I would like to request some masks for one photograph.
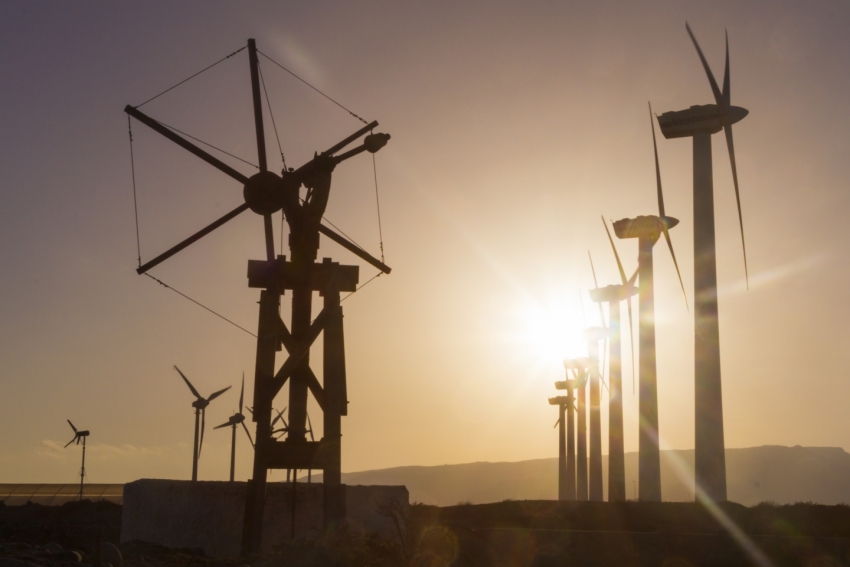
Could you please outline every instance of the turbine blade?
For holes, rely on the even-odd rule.
[[[309,413],[306,413],[308,424],[309,429],[308,430],[309,433],[311,438],[311,441],[315,441],[311,422],[309,415]]]
[[[241,423],[246,434],[247,435],[252,446],[252,448],[256,446],[255,445],[248,429],[244,422],[241,422]]]
[[[69,424],[75,433],[75,434],[77,433],[77,429],[70,420],[66,420]]]
[[[729,57],[728,34],[727,30],[725,35],[726,45],[726,52],[725,67],[723,87],[722,95],[727,108],[731,106],[730,87],[730,80]]]
[[[227,423],[226,421],[225,423],[215,427],[212,429],[216,429],[223,428],[229,426],[234,425],[229,419]]]
[[[623,284],[627,284],[626,276],[615,245],[603,215],[601,218],[607,234],[610,244],[611,242],[612,249],[614,253],[618,268],[621,278]]]
[[[668,228],[665,223],[663,223],[664,231],[664,236],[669,248],[677,273],[680,283],[681,288],[686,302],[686,309],[689,311],[686,293],[685,290],[676,258]]]
[[[635,271],[632,276],[628,281],[628,285],[632,287],[634,287],[635,281],[637,280],[639,273],[639,266]]]
[[[198,448],[198,458],[200,458],[201,451],[203,442],[205,426],[205,408],[201,410],[201,427],[200,438]]]
[[[693,42],[708,78],[715,100],[718,106],[725,109],[723,97],[711,70],[695,37],[687,23],[686,24],[686,29]]]
[[[75,436],[75,437],[64,446],[64,448],[66,448],[71,444],[79,438]]]
[[[736,162],[734,150],[734,144],[731,126],[727,125],[724,128],[726,137],[733,177],[738,214],[742,241],[742,245],[747,289],[749,289],[747,260],[745,242],[739,188],[738,183]]]
[[[241,393],[240,391],[239,409],[238,413],[242,413],[243,408],[244,390],[244,371],[243,373],[242,382]]]
[[[659,162],[657,148],[656,138],[652,116],[651,104],[649,103],[650,120],[652,133],[654,151],[657,188],[657,196],[659,212],[659,216],[663,219],[665,216],[665,212],[661,179]]]
[[[598,290],[598,284],[594,266],[592,259],[592,257],[590,252],[588,249],[588,255],[590,262],[591,267],[594,281],[594,285]]]
[[[231,388],[231,386],[227,386],[227,387],[212,394],[207,398],[207,402],[210,402]]]
[[[189,388],[193,394],[198,399],[204,399],[198,392],[179,368],[174,365],[175,370],[178,372]]]
[[[560,421],[560,416],[557,421],[555,423],[553,427],[554,428],[558,426],[561,420]]]

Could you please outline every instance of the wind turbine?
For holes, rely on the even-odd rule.
[[[231,388],[231,385],[212,394],[207,398],[202,397],[179,368],[175,364],[174,368],[180,375],[185,382],[196,399],[192,404],[195,409],[195,419],[193,459],[192,482],[197,481],[197,476],[198,462],[200,455],[202,445],[205,426],[205,410],[210,402]]]
[[[589,385],[589,460],[588,483],[588,501],[603,501],[603,483],[601,437],[601,377],[602,367],[599,346],[599,342],[609,338],[609,329],[604,326],[604,316],[601,320],[602,327],[590,327],[585,330],[585,336],[588,346],[588,354],[587,381]]]
[[[91,433],[87,430],[77,430],[77,429],[70,420],[66,420],[74,432],[75,434],[73,439],[64,446],[66,448],[74,442],[79,445],[82,440],[82,463],[80,475],[81,476],[79,497],[81,502],[83,498],[83,491],[85,472],[85,459],[86,439]]]
[[[694,35],[686,22],[686,29],[695,47],[708,79],[716,104],[693,106],[686,110],[666,112],[657,117],[663,135],[667,138],[693,137],[694,269],[695,335],[695,465],[696,486],[710,501],[726,501],[727,495],[721,378],[717,288],[711,135],[723,130],[726,138],[735,192],[742,242],[745,277],[748,285],[748,271],[732,126],[748,115],[749,110],[731,105],[728,36],[726,33],[726,54],[723,87],[721,91]]]
[[[655,157],[658,207],[658,215],[642,216],[632,219],[623,219],[613,223],[615,234],[620,238],[639,238],[638,270],[639,276],[639,501],[661,501],[660,456],[658,441],[658,414],[654,303],[653,248],[662,234],[667,242],[684,295],[684,288],[669,233],[669,229],[675,227],[679,221],[666,215],[665,210],[651,105],[649,109]]]
[[[249,431],[245,425],[245,417],[242,413],[244,393],[244,374],[243,372],[241,392],[240,390],[239,408],[238,412],[231,416],[227,422],[214,428],[217,429],[230,426],[232,429],[232,444],[231,451],[230,474],[230,482],[234,482],[235,472],[235,459],[236,437],[236,431],[237,425],[241,424],[253,447],[254,443]]]
[[[609,453],[608,476],[608,501],[626,501],[624,461],[624,435],[623,424],[621,342],[620,311],[620,303],[624,300],[628,302],[629,328],[631,337],[632,322],[631,299],[637,292],[634,283],[638,274],[637,269],[631,279],[627,279],[615,247],[614,252],[623,284],[599,288],[591,258],[591,263],[596,289],[590,290],[591,300],[599,304],[601,316],[603,301],[609,305],[609,413]],[[614,244],[603,217],[603,223],[613,248]],[[632,347],[632,361],[634,356]]]
[[[587,370],[589,361],[585,359],[570,359],[564,361],[566,380],[555,382],[555,389],[560,390],[566,390],[568,395],[549,398],[550,405],[559,405],[559,418],[555,425],[559,427],[559,500],[576,500],[576,437],[575,432],[576,392],[585,386],[587,379]],[[573,378],[569,379],[572,371]]]

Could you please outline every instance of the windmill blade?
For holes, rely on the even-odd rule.
[[[248,177],[242,174],[180,136],[174,132],[130,105],[127,105],[124,109],[126,113],[152,129],[208,163],[234,179],[244,185],[247,181]]]
[[[264,215],[264,230],[267,259],[270,262],[275,260],[274,235],[271,213]]]
[[[69,424],[75,433],[75,434],[77,433],[77,429],[70,420],[66,420]]]
[[[686,304],[686,309],[689,311],[687,298],[683,282],[674,251],[672,243],[667,225],[663,221],[663,230],[664,236],[671,254],[680,284]]]
[[[657,196],[659,212],[659,216],[663,219],[665,218],[665,210],[664,206],[662,186],[656,139],[652,110],[651,109],[651,103],[648,102],[651,128],[653,141],[657,187]]]
[[[278,421],[283,419],[282,411],[286,410],[286,408],[283,408],[285,409],[281,411],[275,410],[274,410],[277,414],[277,415],[271,423],[271,428],[275,427],[274,426]],[[285,424],[285,419],[284,422]]]
[[[259,65],[255,40],[249,39],[248,44],[250,75],[252,87],[253,108],[254,112],[256,138],[257,142],[259,166],[261,172],[267,171],[267,161],[263,121],[263,112],[260,88]]]
[[[557,421],[555,423],[553,427],[554,428],[558,426],[561,420],[560,417],[559,417]]]
[[[63,447],[66,448],[75,441],[76,441],[80,438],[77,436],[76,436]]]
[[[176,365],[174,365],[174,369],[178,372],[196,398],[203,401],[203,398],[194,387],[188,379]]]
[[[630,296],[626,298],[629,325],[630,345],[630,352],[632,376],[633,394],[635,393],[635,363],[634,340],[633,326],[632,305],[632,298]],[[628,284],[633,285],[635,279],[638,274],[638,270],[637,268]]]
[[[240,394],[239,407],[238,414],[242,414],[243,407],[244,389],[244,373],[243,371],[242,382],[241,390]]]
[[[247,427],[244,423],[245,422],[241,422],[242,425],[245,432],[248,437],[252,447],[255,447],[255,445],[252,438],[250,433]]]
[[[208,397],[206,401],[210,402],[231,388],[231,386],[227,386],[227,387],[212,394]]]
[[[713,75],[701,49],[696,39],[689,26],[686,21],[686,28],[698,53],[700,59],[708,78],[716,103],[722,109],[726,108],[722,94]]]
[[[309,429],[308,430],[309,433],[311,438],[311,441],[315,441],[311,422],[309,415],[309,413],[306,413],[308,424]]]
[[[604,216],[601,216],[602,221],[604,226],[610,243],[611,243],[612,249],[614,253],[617,265],[621,278],[622,283],[625,284],[627,282],[624,269],[621,262],[614,242],[604,218]]]
[[[228,421],[220,425],[213,428],[214,429],[218,429],[230,426],[235,425],[231,420],[228,420]]]
[[[141,275],[179,252],[224,224],[249,209],[248,203],[244,203],[212,223],[153,259],[137,268],[137,273]]]
[[[725,37],[726,49],[726,53],[724,77],[722,95],[727,108],[731,106],[730,87],[729,53],[728,36],[728,31],[726,31]]]
[[[740,197],[738,184],[737,171],[732,130],[730,125],[725,125],[724,128],[729,153],[734,185],[742,242],[743,254],[745,270],[745,274],[747,289],[749,289],[747,260],[743,224]]]
[[[204,437],[205,423],[205,407],[201,411],[201,429],[199,442],[198,449],[198,453],[197,457],[200,458],[201,451]]]

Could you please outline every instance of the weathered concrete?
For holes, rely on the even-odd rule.
[[[199,548],[210,556],[238,556],[241,546],[246,488],[245,482],[201,482],[143,479],[125,485],[121,535],[121,541],[141,540],[172,547]],[[396,528],[391,519],[381,514],[379,510],[395,502],[405,511],[409,502],[408,490],[403,486],[345,486],[348,526],[370,533],[377,533],[387,537],[394,537]],[[286,483],[267,483],[262,542],[264,551],[270,551],[274,545],[289,541],[291,536],[292,500],[291,485]],[[296,493],[295,537],[318,538],[322,535],[323,518],[322,483],[298,483]]]

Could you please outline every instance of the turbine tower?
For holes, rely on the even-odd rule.
[[[227,422],[214,428],[218,429],[230,426],[232,430],[231,463],[230,461],[230,482],[234,482],[235,478],[235,459],[236,437],[236,431],[237,425],[241,424],[253,448],[254,443],[249,431],[245,425],[245,417],[242,412],[244,395],[244,374],[243,372],[241,392],[240,390],[239,408],[238,412],[231,416]]]
[[[749,110],[731,105],[728,36],[726,34],[726,55],[723,87],[721,91],[694,35],[686,22],[686,29],[694,45],[707,76],[716,104],[693,106],[685,110],[667,112],[657,117],[663,135],[667,138],[693,137],[694,269],[695,335],[695,475],[697,494],[711,501],[726,501],[727,497],[721,379],[716,264],[711,135],[724,130],[732,172],[741,234],[745,274],[748,283],[748,270],[732,130],[731,126],[748,115]]]
[[[548,399],[551,405],[558,405],[560,410],[559,419],[555,426],[560,426],[559,431],[559,500],[576,501],[576,485],[575,410],[576,390],[584,386],[586,381],[586,371],[587,363],[586,359],[565,360],[564,364],[567,375],[565,380],[555,382],[555,389],[560,390],[567,390],[567,395]],[[570,376],[571,370],[573,374],[572,380]]]
[[[620,238],[639,238],[638,270],[639,274],[639,483],[638,499],[642,501],[661,501],[660,456],[658,441],[658,408],[654,309],[653,246],[663,234],[670,250],[684,295],[684,288],[669,233],[669,229],[676,226],[679,221],[665,214],[660,173],[652,114],[650,106],[650,117],[654,146],[659,214],[619,220],[613,223],[615,234]]]
[[[585,336],[588,346],[588,360],[589,408],[589,461],[588,484],[588,501],[603,501],[604,497],[603,488],[602,456],[601,447],[601,377],[602,367],[599,346],[599,342],[608,338],[609,330],[604,327],[590,327],[585,330]]]
[[[174,368],[180,375],[185,382],[196,399],[191,405],[195,410],[195,417],[194,438],[192,480],[193,482],[197,481],[198,462],[200,455],[203,440],[205,425],[205,410],[210,402],[228,390],[232,386],[229,386],[212,394],[207,398],[202,397],[179,368],[175,364]]]
[[[77,430],[77,429],[70,420],[66,420],[74,431],[74,438],[65,445],[65,449],[72,443],[76,442],[78,446],[82,440],[82,463],[80,475],[81,479],[80,484],[79,498],[81,502],[83,498],[83,492],[85,472],[85,458],[86,440],[90,433],[88,430]]]
[[[629,281],[626,278],[615,247],[614,251],[623,284],[599,288],[591,258],[591,265],[594,275],[594,284],[597,288],[589,291],[591,300],[599,304],[601,313],[603,302],[609,305],[609,388],[609,450],[608,477],[608,501],[626,501],[624,459],[624,433],[623,426],[621,345],[620,304],[623,300],[627,301],[628,308],[630,337],[632,325],[631,298],[638,292],[634,285],[638,272],[637,270]],[[609,238],[613,247],[613,241],[608,233]]]

